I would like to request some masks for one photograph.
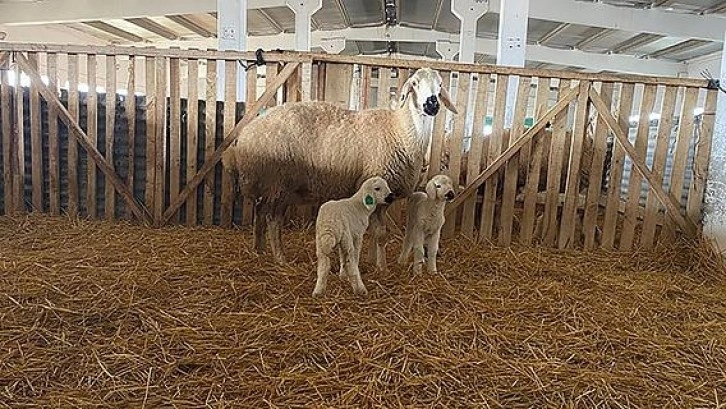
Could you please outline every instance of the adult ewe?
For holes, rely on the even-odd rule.
[[[256,118],[240,131],[239,136],[222,157],[225,170],[238,172],[241,194],[255,201],[254,232],[254,247],[258,253],[265,250],[264,234],[268,229],[274,260],[284,262],[281,229],[285,212],[290,205],[303,204],[320,204],[326,201],[350,197],[366,179],[376,176],[384,177],[397,198],[405,198],[415,190],[432,133],[433,117],[438,114],[441,103],[454,113],[458,113],[447,91],[441,87],[442,79],[438,72],[428,68],[418,70],[403,84],[397,109],[380,108],[353,111],[325,102],[308,102],[288,103],[268,111],[266,115]],[[382,242],[387,235],[384,218],[388,206],[381,206],[372,214],[368,230],[374,234],[368,256],[382,271],[387,268]]]
[[[340,260],[340,277],[349,279],[354,291],[358,295],[366,295],[367,291],[360,277],[359,262],[363,236],[369,224],[369,218],[378,205],[390,204],[394,197],[386,181],[380,177],[374,177],[365,181],[360,188],[352,197],[326,202],[320,207],[316,221],[316,229],[317,280],[313,293],[314,297],[322,295],[326,289],[328,276],[330,272],[332,258],[337,252]]]

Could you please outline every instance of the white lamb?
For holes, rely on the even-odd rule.
[[[394,196],[385,180],[380,177],[374,177],[366,180],[355,194],[349,198],[328,201],[320,207],[316,222],[317,281],[313,294],[314,298],[321,295],[326,291],[327,279],[331,269],[331,260],[337,250],[340,260],[340,278],[347,276],[355,293],[359,295],[366,295],[367,291],[361,279],[358,267],[363,236],[368,227],[370,215],[374,212],[378,205],[389,204],[393,202]]]
[[[455,195],[452,181],[448,176],[441,174],[431,178],[426,186],[426,193],[416,192],[410,196],[408,202],[405,234],[401,253],[398,260],[399,264],[406,264],[412,250],[414,254],[414,273],[420,273],[425,256],[427,256],[427,270],[433,273],[437,272],[436,259],[438,251],[441,229],[445,222],[445,202],[453,200]],[[425,248],[427,254],[423,253]]]
[[[399,106],[395,109],[382,108],[354,111],[321,101],[289,103],[268,111],[265,116],[257,117],[241,130],[240,134],[223,156],[223,165],[226,170],[238,174],[242,195],[255,202],[254,229],[254,247],[259,254],[265,250],[265,232],[269,232],[270,244],[274,259],[279,262],[285,261],[281,235],[283,218],[288,207],[301,204],[318,205],[327,201],[350,197],[366,179],[376,176],[384,177],[397,199],[408,197],[416,188],[433,129],[433,119],[443,106],[457,114],[441,78],[435,70],[424,68],[416,71],[405,83],[400,91]],[[383,246],[387,233],[384,218],[388,205],[378,207],[371,217],[369,228],[372,237],[369,258],[381,271],[387,269]]]

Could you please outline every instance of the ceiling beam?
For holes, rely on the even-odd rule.
[[[129,32],[109,24],[101,21],[90,21],[88,22],[84,22],[83,24],[104,32],[111,35],[133,42],[141,42],[145,40],[141,37]]]
[[[660,9],[639,9],[615,6],[600,2],[590,2],[567,0],[549,0],[547,1],[534,1],[530,3],[529,17],[538,19],[596,27],[614,29],[638,33],[643,32],[681,38],[692,38],[713,41],[722,42],[726,19],[715,16],[701,16],[693,14],[683,14],[664,11]],[[501,9],[501,0],[490,0],[490,12],[499,13]]]
[[[538,44],[543,45],[550,41],[569,27],[570,27],[570,23],[559,23],[556,27],[542,35],[537,41]]]
[[[142,0],[107,1],[83,0],[46,0],[31,2],[13,2],[0,4],[0,24],[11,25],[43,24],[48,23],[79,22],[110,19],[121,19],[154,16],[158,16],[207,13],[217,11],[217,0],[182,0],[164,1]],[[286,0],[247,0],[248,9],[256,9],[280,7],[286,7]]]
[[[179,38],[179,35],[172,30],[148,18],[130,18],[125,20],[150,32],[158,35],[164,38],[171,40],[175,40]]]
[[[582,50],[589,45],[602,39],[614,33],[616,31],[612,29],[605,29],[597,27],[588,29],[582,36],[584,38],[574,45],[574,49]]]
[[[626,53],[637,48],[650,43],[654,42],[663,38],[663,36],[654,34],[646,33],[641,33],[615,45],[608,51],[617,54]]]
[[[701,14],[706,15],[710,14],[726,12],[726,1],[725,1],[718,4],[700,11]]]
[[[692,50],[706,45],[710,43],[702,40],[687,40],[677,44],[667,47],[647,55],[648,58],[658,58],[691,50]]]
[[[601,2],[588,2],[568,0],[531,1],[529,13],[530,18],[639,33],[643,32],[687,39],[692,38],[719,42],[723,42],[724,18],[716,15],[702,15],[673,13],[658,9],[638,9],[614,6]],[[139,17],[205,13],[216,11],[216,0],[185,0],[163,1],[135,0],[115,1],[44,0],[35,2],[0,3],[0,24],[14,25],[130,18]],[[286,7],[286,0],[247,0],[248,9]],[[489,0],[489,12],[500,13],[501,0]]]
[[[282,33],[285,31],[283,27],[266,11],[264,9],[260,9],[258,10],[257,10],[263,17],[278,33]]]
[[[196,34],[206,38],[214,38],[216,35],[216,33],[212,32],[196,22],[191,17],[183,15],[169,15],[165,17],[179,25]]]

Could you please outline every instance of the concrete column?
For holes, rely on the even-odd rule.
[[[720,91],[718,96],[712,148],[706,190],[704,212],[704,234],[722,254],[726,254],[726,93]],[[719,76],[722,87],[726,87],[726,35],[721,59],[720,76]]]
[[[525,61],[527,38],[528,17],[529,7],[529,0],[501,0],[501,4],[497,50],[497,64],[501,65],[517,67],[524,67]],[[505,117],[505,128],[511,127],[513,111],[516,99],[519,78],[515,76],[510,76],[509,79]]]
[[[453,61],[455,56],[460,53],[460,44],[448,41],[436,41],[436,50],[442,57],[446,61]],[[457,85],[457,80],[453,78],[453,74],[450,74],[450,80],[449,93],[455,104],[456,101],[458,88]],[[445,132],[449,132],[453,121],[453,114],[447,110],[443,110],[443,112],[446,116]]]
[[[459,62],[473,63],[476,46],[476,36],[478,20],[489,10],[489,0],[451,0],[451,12],[461,21],[460,30],[460,42]]]
[[[286,0],[286,4],[295,12],[295,50],[307,52],[311,50],[311,16],[322,7],[322,0]],[[302,101],[310,100],[311,80],[312,66],[308,63],[302,63]]]
[[[218,38],[218,49],[222,51],[226,50],[245,51],[247,43],[247,0],[217,0],[218,26],[217,24]],[[237,76],[237,90],[236,101],[246,101],[246,74],[238,63]],[[224,93],[225,73],[225,65],[223,61],[218,61],[217,66],[217,90],[218,100],[223,101],[225,97]]]

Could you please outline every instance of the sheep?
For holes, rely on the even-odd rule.
[[[386,181],[380,177],[374,177],[366,180],[352,197],[338,200],[327,201],[319,209],[315,225],[317,266],[317,280],[313,293],[313,297],[321,296],[325,291],[331,267],[331,260],[335,252],[339,253],[340,267],[340,278],[343,279],[347,276],[356,295],[366,295],[367,291],[360,277],[359,264],[361,246],[364,233],[368,227],[370,216],[378,205],[389,204],[393,202],[394,196]]]
[[[414,272],[420,274],[425,255],[427,257],[427,270],[432,273],[437,273],[436,259],[438,252],[441,229],[445,222],[445,217],[444,213],[445,203],[454,199],[454,188],[451,178],[443,174],[433,176],[426,185],[426,193],[416,192],[411,195],[408,202],[405,234],[401,251],[398,261],[402,265],[406,263],[412,250],[414,254]]]
[[[402,86],[397,109],[374,108],[357,111],[345,109],[331,103],[317,101],[288,103],[267,111],[265,116],[256,118],[241,130],[235,141],[223,154],[223,165],[226,172],[237,173],[241,194],[255,202],[253,224],[254,248],[259,254],[265,250],[264,232],[268,232],[274,260],[279,263],[285,263],[281,237],[282,218],[289,206],[305,204],[318,205],[326,201],[349,197],[370,177],[380,176],[385,179],[398,199],[407,197],[415,190],[426,151],[431,138],[434,117],[438,114],[441,103],[454,114],[458,113],[446,89],[441,87],[442,79],[438,72],[429,68],[423,68],[416,71]],[[378,207],[371,217],[368,230],[373,236],[368,255],[380,270],[387,269],[382,243],[388,236],[384,219],[388,205]]]

